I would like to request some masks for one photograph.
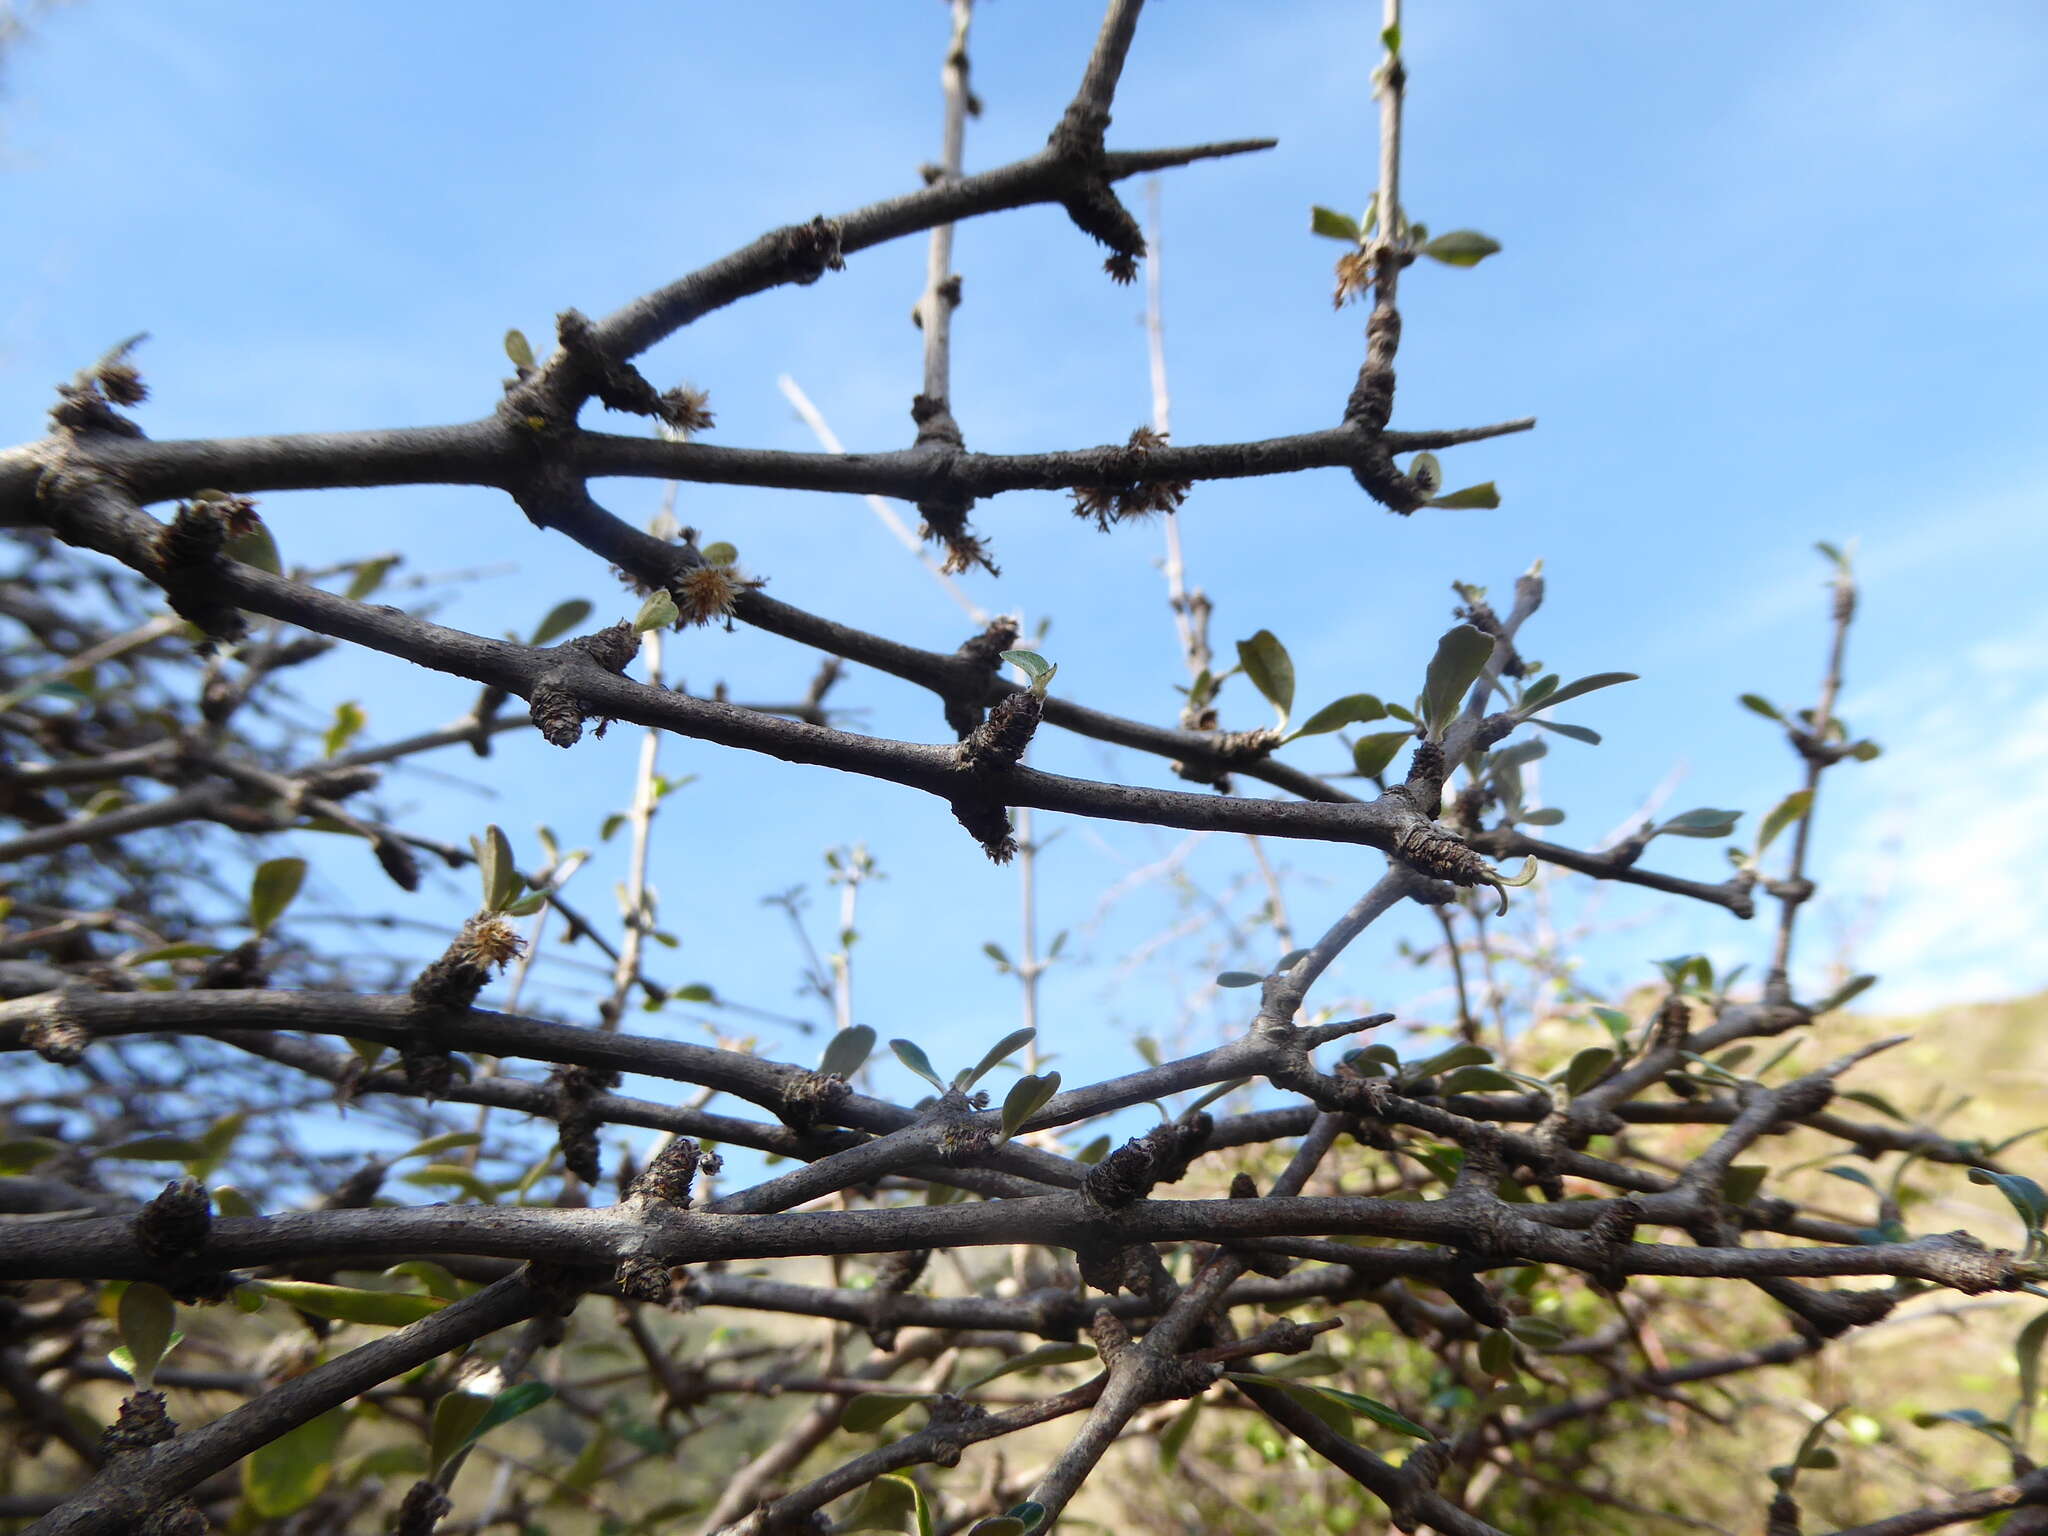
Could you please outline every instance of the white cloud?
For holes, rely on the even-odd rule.
[[[1822,863],[1823,913],[1849,928],[1849,963],[1881,974],[1885,986],[1871,1001],[1897,1011],[2026,993],[2048,984],[2048,954],[2038,885],[2048,866],[2048,616],[2038,616],[1964,650],[1945,664],[1931,662],[1845,704],[1846,714],[1888,747],[1886,756],[1866,771],[1845,767],[1829,788],[1841,790],[1831,807],[1824,793],[1820,815],[1845,812],[1847,825],[1827,830],[1824,843],[1840,851]]]

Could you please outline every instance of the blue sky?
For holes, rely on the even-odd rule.
[[[1800,954],[1811,986],[1839,961],[1886,976],[1871,1005],[1903,1009],[2048,985],[2029,877],[2048,857],[2048,623],[2040,607],[2048,401],[2037,380],[2048,320],[2043,197],[2048,18],[2032,3],[1530,7],[1414,0],[1407,13],[1409,214],[1494,235],[1506,251],[1470,273],[1423,265],[1406,281],[1397,425],[1434,428],[1535,414],[1538,431],[1446,454],[1451,484],[1498,480],[1502,509],[1390,518],[1338,471],[1197,488],[1182,517],[1191,579],[1212,595],[1218,646],[1271,627],[1293,650],[1305,708],[1351,690],[1410,694],[1463,579],[1501,592],[1540,556],[1551,594],[1526,648],[1567,675],[1620,668],[1645,679],[1570,708],[1605,744],[1556,743],[1540,778],[1573,843],[1597,842],[1664,784],[1666,805],[1765,809],[1795,783],[1792,757],[1734,695],[1807,702],[1824,652],[1821,539],[1857,540],[1866,591],[1843,712],[1889,754],[1833,776],[1817,824],[1824,897]],[[166,438],[409,424],[480,416],[497,396],[507,326],[544,338],[558,309],[601,313],[779,224],[905,191],[937,149],[946,8],[937,2],[396,6],[86,0],[48,14],[12,62],[0,133],[0,404],[10,442],[37,435],[51,384],[129,333],[147,329],[145,429]],[[1165,310],[1177,441],[1295,432],[1335,422],[1361,356],[1363,311],[1330,309],[1331,244],[1306,233],[1309,204],[1362,205],[1373,181],[1376,5],[1171,3],[1147,13],[1119,95],[1111,143],[1132,147],[1271,133],[1276,152],[1176,171],[1163,181]],[[792,1012],[793,943],[760,896],[821,879],[825,846],[864,839],[889,877],[863,900],[859,1017],[963,1060],[1016,1020],[1016,995],[979,946],[1015,943],[1017,888],[925,797],[669,740],[663,770],[702,776],[666,803],[655,847],[670,979]],[[1033,209],[961,227],[954,406],[971,448],[1011,452],[1118,441],[1150,415],[1139,290],[1115,288],[1062,214]],[[1077,935],[1047,985],[1047,1044],[1107,1068],[1129,1064],[1121,1037],[1203,1033],[1222,1018],[1207,976],[1278,953],[1269,933],[1230,953],[1200,900],[1155,877],[1095,918],[1103,888],[1170,855],[1241,921],[1258,903],[1242,841],[1070,823],[1042,858],[1042,931]],[[721,443],[813,448],[775,381],[793,375],[851,447],[907,446],[925,244],[918,239],[856,256],[844,273],[712,314],[644,359],[650,378],[709,388]],[[968,583],[982,606],[1050,618],[1059,689],[1094,706],[1170,722],[1181,677],[1151,527],[1097,536],[1055,496],[1011,495],[976,510],[1005,574]],[[441,619],[486,633],[526,627],[563,596],[632,610],[604,567],[484,492],[431,488],[269,496],[263,507],[289,560],[310,564],[399,549],[413,572],[485,569],[442,594]],[[946,650],[969,628],[857,499],[685,486],[677,510],[797,605]],[[628,795],[639,739],[621,731],[566,758],[533,741],[504,742],[485,782],[467,755],[392,781],[392,798],[443,836],[501,821],[529,853],[538,820],[580,845]],[[1074,86],[1100,11],[1072,0],[989,0],[975,22],[970,171],[1036,148]],[[1692,949],[1757,961],[1767,932],[1647,894],[1563,882],[1545,912],[1565,932],[1583,922],[1589,982],[1645,981],[1644,958]],[[455,717],[474,690],[376,657],[309,676],[308,711],[358,698],[381,736]],[[767,636],[693,631],[670,644],[671,676],[756,701],[799,693],[815,659]],[[1444,1019],[1442,990],[1392,948],[1433,931],[1411,914],[1357,945],[1337,981],[1347,995]],[[1375,855],[1274,844],[1297,928],[1317,932],[1377,873]],[[876,733],[938,740],[937,707],[891,679],[857,673],[837,697]],[[1041,766],[1157,784],[1163,764],[1049,737]],[[387,907],[397,893],[323,843],[326,908]],[[1716,844],[1663,840],[1646,862],[1712,879],[1726,867]],[[466,879],[403,903],[407,916],[448,923],[470,897]],[[659,485],[597,486],[622,515],[651,517]],[[578,880],[584,905],[607,911],[616,848]],[[1258,725],[1265,708],[1238,682],[1225,723]],[[1292,749],[1304,767],[1342,766],[1329,739]],[[696,1030],[686,1010],[642,1027]]]

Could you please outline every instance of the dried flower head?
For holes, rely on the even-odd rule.
[[[1167,445],[1166,435],[1144,426],[1133,431],[1123,451],[1106,450],[1103,455],[1106,480],[1103,484],[1074,487],[1075,515],[1094,520],[1099,530],[1106,532],[1118,522],[1178,510],[1192,489],[1190,480],[1141,480],[1150,453]]]
[[[148,389],[136,367],[124,358],[111,358],[102,362],[95,371],[95,376],[105,397],[114,405],[131,407],[144,402],[148,396]]]
[[[524,950],[525,942],[503,918],[495,915],[473,916],[467,920],[457,942],[469,957],[481,965],[500,970]]]
[[[730,616],[735,610],[742,594],[761,585],[758,581],[748,580],[736,565],[706,565],[695,567],[679,576],[671,588],[678,614],[678,626],[707,624]]]
[[[978,567],[986,570],[993,576],[1000,576],[1000,571],[987,550],[985,543],[980,537],[963,531],[946,537],[946,552],[941,568],[943,575],[963,574]]]
[[[682,438],[686,438],[694,433],[709,430],[714,424],[714,415],[708,408],[708,391],[684,385],[669,389],[660,396],[660,420]]]
[[[1372,262],[1363,250],[1353,250],[1340,257],[1335,266],[1336,284],[1333,299],[1333,307],[1340,309],[1348,302],[1365,292],[1372,280]]]

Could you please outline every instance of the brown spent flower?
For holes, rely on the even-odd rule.
[[[1362,294],[1370,285],[1372,278],[1372,262],[1363,250],[1353,250],[1340,257],[1335,266],[1336,284],[1332,307],[1340,309],[1348,302]]]
[[[97,366],[94,376],[107,400],[116,406],[132,407],[142,403],[148,398],[148,389],[137,369],[123,358],[110,358]]]
[[[747,578],[738,566],[704,564],[686,571],[674,581],[671,590],[678,612],[677,627],[706,624],[729,617],[735,610],[742,594],[763,585],[763,581]]]
[[[466,920],[463,929],[456,942],[466,955],[481,965],[500,970],[523,952],[526,943],[503,918],[495,914],[477,914]]]
[[[708,430],[714,425],[714,415],[708,408],[708,391],[682,384],[665,392],[660,397],[660,419],[677,432],[686,435]]]
[[[1167,435],[1142,426],[1132,432],[1122,453],[1110,449],[1104,452],[1105,465],[1116,477],[1108,484],[1075,487],[1072,491],[1077,516],[1093,519],[1099,530],[1107,532],[1118,522],[1178,510],[1191,491],[1192,481],[1139,480],[1149,454],[1167,444]]]

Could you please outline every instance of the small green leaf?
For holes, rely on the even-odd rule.
[[[1911,1124],[1910,1118],[1893,1105],[1889,1100],[1872,1090],[1849,1090],[1840,1094],[1841,1098],[1859,1103],[1901,1123]]]
[[[1615,1051],[1607,1047],[1589,1047],[1576,1053],[1565,1071],[1564,1083],[1568,1091],[1575,1097],[1591,1089],[1615,1064]]]
[[[481,1133],[456,1131],[445,1133],[419,1141],[388,1160],[393,1163],[421,1156],[430,1157],[443,1152],[480,1145],[483,1139]]]
[[[1560,824],[1566,819],[1566,814],[1561,808],[1545,807],[1528,812],[1519,818],[1522,823],[1533,826],[1552,826]]]
[[[1518,1341],[1538,1350],[1552,1349],[1564,1342],[1568,1335],[1557,1323],[1546,1317],[1530,1315],[1511,1318],[1506,1325],[1506,1331]]]
[[[1460,1068],[1446,1076],[1439,1087],[1439,1093],[1444,1096],[1492,1091],[1509,1091],[1517,1089],[1520,1085],[1498,1069],[1486,1066],[1469,1066]]]
[[[1421,247],[1420,254],[1455,267],[1471,267],[1503,248],[1498,242],[1475,230],[1457,230],[1438,236]]]
[[[593,611],[593,606],[587,599],[572,599],[560,603],[547,614],[536,628],[528,644],[536,647],[545,646],[584,623]]]
[[[1541,728],[1594,747],[1599,745],[1602,739],[1598,732],[1586,727],[1540,719],[1536,719],[1531,722]]]
[[[205,1156],[205,1147],[196,1139],[158,1135],[140,1138],[98,1151],[95,1155],[102,1158],[144,1161],[187,1161]]]
[[[1626,1013],[1609,1007],[1595,1006],[1591,1011],[1595,1018],[1609,1033],[1618,1053],[1626,1044],[1628,1036],[1633,1028],[1633,1022]]]
[[[473,1439],[541,1405],[556,1396],[554,1388],[543,1382],[531,1380],[514,1384],[495,1395],[472,1436]]]
[[[869,1433],[879,1430],[912,1406],[925,1400],[925,1394],[877,1393],[862,1393],[847,1402],[841,1416],[840,1428],[855,1433]]]
[[[651,593],[642,604],[633,622],[635,634],[642,634],[674,625],[679,620],[679,612],[672,593],[664,587]]]
[[[1489,1050],[1476,1044],[1462,1043],[1427,1057],[1403,1065],[1400,1072],[1401,1077],[1412,1079],[1433,1076],[1468,1066],[1491,1064],[1493,1057]]]
[[[254,1450],[242,1464],[242,1488],[249,1511],[261,1519],[281,1519],[306,1507],[323,1492],[333,1476],[335,1454],[350,1417],[345,1409],[334,1407]]]
[[[412,1292],[374,1291],[311,1282],[266,1279],[247,1282],[250,1288],[313,1315],[345,1322],[391,1327],[406,1326],[433,1314],[449,1304],[440,1297]]]
[[[1873,1179],[1861,1170],[1850,1166],[1836,1165],[1822,1169],[1824,1173],[1862,1186],[1883,1199],[1883,1192]]]
[[[1215,979],[1217,986],[1224,988],[1237,988],[1261,985],[1264,979],[1260,974],[1246,971],[1230,970],[1219,974]]]
[[[1775,705],[1765,697],[1754,693],[1745,693],[1739,696],[1739,702],[1750,711],[1770,720],[1782,722],[1784,717]]]
[[[1918,1427],[1927,1428],[1946,1422],[1958,1424],[1980,1432],[2009,1449],[2012,1445],[2010,1425],[2003,1421],[1993,1420],[1976,1409],[1965,1408],[1934,1412],[1914,1413],[1912,1422]]]
[[[876,1031],[868,1025],[855,1025],[837,1032],[820,1059],[818,1070],[822,1073],[850,1080],[868,1058],[876,1041]]]
[[[179,943],[126,954],[118,958],[123,966],[137,966],[148,963],[210,957],[224,953],[219,946],[195,943]]]
[[[737,564],[738,554],[736,547],[729,542],[720,541],[704,546],[701,552],[706,563],[715,567],[729,567]]]
[[[1466,487],[1430,500],[1427,504],[1434,508],[1450,510],[1483,509],[1497,509],[1502,503],[1495,482],[1489,481]]]
[[[1316,204],[1311,211],[1311,230],[1313,234],[1357,244],[1361,239],[1361,234],[1357,221],[1346,214]]]
[[[1488,1330],[1481,1336],[1477,1352],[1479,1366],[1489,1375],[1501,1378],[1512,1378],[1516,1372],[1515,1337],[1505,1329]]]
[[[508,359],[517,367],[523,369],[534,367],[535,357],[529,341],[521,330],[514,328],[506,331],[504,339],[504,349]]]
[[[349,601],[361,601],[372,595],[382,584],[389,571],[399,563],[399,556],[384,556],[359,563],[355,568],[355,573],[344,593]]]
[[[1609,672],[1590,675],[1558,688],[1548,696],[1546,707],[1567,701],[1600,689],[1631,681],[1639,680],[1638,675],[1621,672]]]
[[[1311,1406],[1309,1399],[1316,1396],[1333,1405],[1363,1417],[1380,1426],[1429,1442],[1437,1440],[1433,1433],[1387,1405],[1364,1395],[1318,1383],[1293,1381],[1277,1378],[1226,1373],[1232,1380],[1248,1380],[1279,1388],[1306,1406]]]
[[[1777,836],[1790,825],[1804,817],[1810,809],[1813,798],[1812,790],[1800,790],[1787,795],[1765,818],[1760,827],[1755,852],[1759,857]]]
[[[1275,707],[1283,726],[1290,715],[1295,691],[1295,673],[1291,658],[1285,647],[1269,630],[1260,629],[1250,639],[1237,642],[1237,650],[1242,668],[1259,692]]]
[[[1081,1344],[1052,1343],[1039,1346],[1004,1360],[992,1369],[962,1385],[958,1390],[963,1393],[977,1389],[1003,1376],[1062,1365],[1077,1364],[1095,1360],[1098,1354],[1091,1346]]]
[[[151,1283],[139,1281],[128,1284],[122,1293],[117,1308],[117,1327],[131,1362],[129,1369],[139,1389],[153,1389],[155,1371],[176,1340],[176,1304],[166,1291]]]
[[[266,861],[259,865],[252,878],[248,904],[249,924],[260,935],[266,935],[296,898],[306,874],[307,862],[301,858],[279,858]]]
[[[2017,1336],[2015,1348],[2020,1386],[2020,1399],[2024,1412],[2031,1414],[2039,1398],[2041,1354],[2044,1340],[2048,1340],[2048,1312],[2042,1312],[2026,1324]]]
[[[899,1038],[890,1041],[892,1051],[903,1064],[943,1093],[947,1086],[933,1068],[924,1050],[914,1042]]]
[[[1385,718],[1387,709],[1377,697],[1368,693],[1359,693],[1343,697],[1319,709],[1291,734],[1290,740],[1336,731],[1346,725],[1367,723]]]
[[[1654,828],[1650,836],[1669,834],[1697,838],[1719,838],[1731,835],[1742,812],[1699,807],[1668,819]]]
[[[1407,475],[1417,491],[1425,497],[1434,496],[1443,486],[1443,475],[1440,461],[1434,453],[1422,452],[1415,455],[1408,468]]]
[[[430,1430],[428,1458],[431,1476],[438,1477],[444,1468],[475,1439],[484,1418],[493,1405],[493,1397],[466,1391],[454,1391],[443,1394],[436,1403]]]
[[[2023,1175],[2009,1174],[1974,1166],[1967,1174],[1971,1182],[1982,1185],[1993,1185],[1999,1189],[2019,1216],[2031,1239],[2042,1232],[2044,1218],[2048,1218],[2048,1195],[2036,1181]]]
[[[1035,1027],[1025,1027],[1010,1033],[988,1050],[980,1061],[959,1081],[958,1086],[970,1088],[1005,1059],[1030,1043],[1035,1037]]]
[[[1402,34],[1399,25],[1387,26],[1381,33],[1380,37],[1383,45],[1389,54],[1399,54]]]
[[[1015,649],[1002,652],[1001,659],[1025,673],[1028,683],[1036,685],[1041,678],[1049,678],[1055,669],[1042,655],[1030,650]]]
[[[1866,973],[1855,975],[1823,1000],[1811,1006],[1815,1015],[1825,1014],[1840,1008],[1875,984],[1879,978],[1875,975]]]
[[[1404,745],[1414,740],[1413,733],[1406,730],[1368,734],[1353,745],[1354,768],[1360,775],[1369,778],[1376,778],[1383,774]]]
[[[1743,1205],[1754,1197],[1771,1170],[1768,1165],[1748,1165],[1736,1164],[1727,1169],[1721,1184],[1721,1197],[1731,1205]]]
[[[65,1149],[62,1143],[47,1137],[25,1137],[0,1141],[0,1177],[11,1177],[28,1173],[41,1163],[61,1153]]]
[[[914,1517],[915,1495],[907,1479],[892,1475],[878,1478],[867,1485],[851,1514],[834,1531],[848,1534],[867,1531],[903,1532],[906,1519]]]
[[[445,1302],[459,1299],[460,1285],[453,1275],[440,1264],[427,1260],[408,1260],[389,1268],[382,1273],[388,1278],[406,1278],[418,1280],[428,1294]]]
[[[222,553],[229,558],[273,575],[282,575],[281,555],[273,533],[267,524],[259,521],[247,531],[228,539],[222,547]]]
[[[1058,1093],[1061,1075],[1055,1071],[1040,1076],[1028,1075],[1019,1079],[1005,1097],[1001,1118],[1005,1138],[1012,1137]]]
[[[345,701],[336,707],[333,721],[322,738],[323,755],[330,758],[339,754],[367,724],[367,716],[356,701]]]
[[[1158,1456],[1161,1469],[1170,1472],[1175,1466],[1197,1423],[1205,1399],[1197,1394],[1170,1422],[1160,1433],[1158,1439]]]
[[[402,1176],[405,1182],[422,1187],[450,1185],[482,1203],[494,1203],[498,1192],[469,1168],[458,1164],[434,1163]]]
[[[352,1486],[359,1486],[370,1479],[387,1480],[398,1478],[416,1479],[427,1472],[425,1450],[416,1444],[398,1443],[379,1447],[352,1459],[343,1475],[343,1480]]]
[[[977,1521],[968,1529],[967,1536],[1024,1536],[1029,1529],[1023,1520],[1007,1515],[987,1517]]]
[[[1075,1155],[1075,1161],[1087,1166],[1094,1166],[1106,1155],[1111,1143],[1111,1138],[1105,1133],[1094,1138]]]
[[[1427,670],[1421,709],[1431,741],[1441,741],[1450,724],[1456,719],[1465,696],[1482,673],[1496,646],[1492,637],[1469,625],[1458,625],[1442,636]]]
[[[1253,1079],[1247,1078],[1238,1078],[1216,1084],[1182,1110],[1179,1118],[1183,1120],[1212,1103],[1225,1097],[1248,1084]]]
[[[478,851],[478,857],[484,908],[491,912],[501,912],[517,899],[524,886],[507,838],[497,824],[489,824]]]

